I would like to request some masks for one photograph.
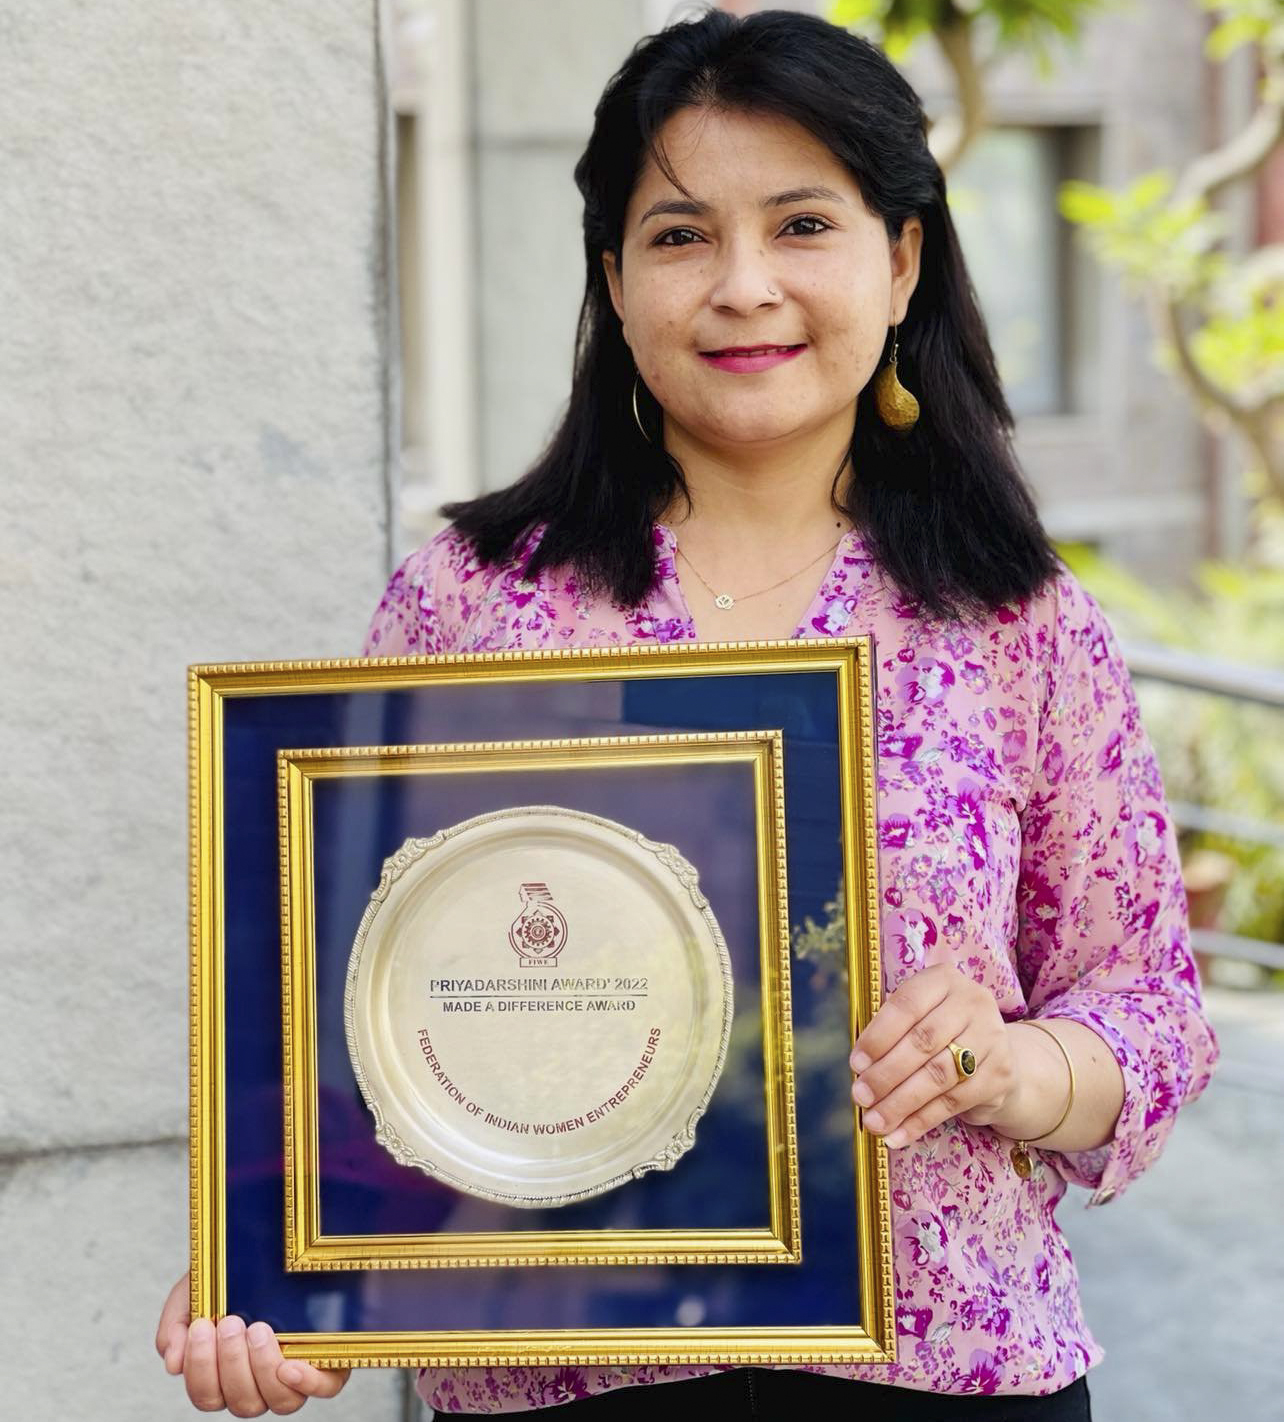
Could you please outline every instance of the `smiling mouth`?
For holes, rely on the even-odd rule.
[[[701,354],[707,356],[750,356],[792,352],[803,348],[804,342],[792,345],[760,345],[748,347],[733,347],[702,351]]]

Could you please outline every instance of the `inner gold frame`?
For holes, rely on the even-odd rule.
[[[881,1002],[877,841],[873,638],[862,634],[827,638],[525,650],[391,658],[194,665],[188,673],[191,927],[190,992],[190,1305],[192,1316],[219,1319],[228,1312],[225,1159],[224,980],[223,707],[227,698],[371,691],[484,682],[500,687],[530,678],[566,682],[665,676],[833,672],[836,684],[850,1029],[853,1042]],[[321,1366],[621,1366],[703,1364],[887,1363],[896,1361],[895,1302],[887,1154],[881,1138],[863,1131],[853,1103],[854,1205],[861,1219],[856,1266],[862,1317],[857,1325],[362,1332],[280,1332],[282,1352]]]
[[[785,851],[783,737],[777,730],[745,731],[381,747],[280,750],[277,756],[280,804],[285,1120],[285,1265],[288,1270],[594,1264],[797,1264],[802,1258],[797,1145],[794,1111],[792,1028],[789,1006],[789,925]],[[322,779],[544,770],[599,769],[656,764],[697,766],[720,763],[748,763],[753,775],[769,1215],[768,1229],[543,1230],[367,1235],[325,1235],[321,1229],[313,841],[313,784]]]

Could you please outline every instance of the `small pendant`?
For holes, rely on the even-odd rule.
[[[714,600],[715,606],[721,610],[730,610],[734,605],[734,599],[729,593],[723,593],[715,596]]]
[[[1027,1179],[1031,1176],[1033,1169],[1033,1162],[1029,1151],[1024,1142],[1019,1142],[1010,1150],[1010,1158],[1016,1174],[1022,1179]]]

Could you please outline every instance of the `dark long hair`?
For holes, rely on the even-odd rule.
[[[588,588],[630,607],[643,600],[657,578],[652,523],[676,496],[690,498],[676,459],[643,437],[632,414],[634,363],[611,303],[601,257],[606,249],[621,257],[625,208],[647,154],[681,188],[656,140],[663,124],[680,107],[716,106],[792,119],[824,143],[847,169],[893,241],[912,214],[924,225],[919,280],[899,330],[898,373],[920,402],[921,415],[910,433],[895,433],[880,421],[869,385],[859,394],[850,451],[853,475],[841,497],[835,480],[834,505],[851,519],[904,598],[928,614],[944,617],[974,616],[1035,592],[1058,566],[1011,448],[1012,418],[949,211],[943,174],[926,144],[927,120],[916,92],[876,46],[816,17],[768,10],[740,18],[714,10],[639,41],[596,105],[594,130],[574,172],[584,203],[586,286],[579,320],[570,397],[562,421],[534,466],[510,487],[441,508],[489,565],[513,557],[534,525],[547,527],[524,566],[524,576],[568,564]],[[659,407],[643,386],[639,396],[643,423],[652,431],[663,427]]]

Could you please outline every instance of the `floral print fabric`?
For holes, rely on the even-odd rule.
[[[846,534],[794,637],[872,632],[877,655],[881,927],[885,992],[931,963],[952,962],[991,990],[1005,1019],[1064,1017],[1086,1024],[1108,1043],[1123,1073],[1126,1092],[1114,1139],[1095,1151],[1036,1153],[1032,1178],[1015,1175],[1004,1138],[954,1119],[890,1155],[899,1361],[893,1365],[830,1365],[815,1370],[946,1394],[1045,1394],[1067,1386],[1104,1356],[1082,1317],[1075,1266],[1053,1213],[1069,1182],[1086,1187],[1090,1205],[1114,1199],[1158,1156],[1180,1106],[1203,1092],[1218,1054],[1189,949],[1185,898],[1172,820],[1122,656],[1100,607],[1064,567],[1038,594],[973,623],[932,621],[904,602],[853,531]],[[675,571],[675,532],[655,525],[658,586],[645,604],[630,609],[587,596],[569,570],[549,570],[530,582],[519,571],[540,530],[506,566],[483,567],[454,527],[446,528],[396,569],[370,626],[365,656],[695,640],[695,628]],[[418,1383],[423,1397],[440,1411],[498,1413],[531,1410],[619,1386],[691,1377],[714,1367],[424,1369]]]

